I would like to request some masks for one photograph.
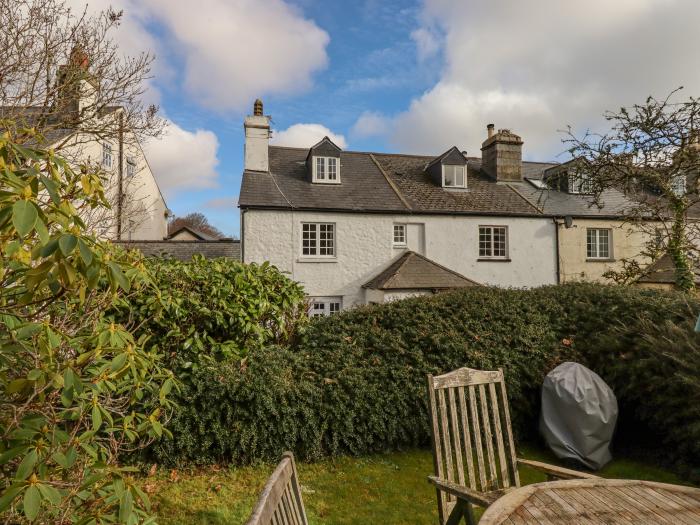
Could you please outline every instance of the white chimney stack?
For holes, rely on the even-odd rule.
[[[253,114],[246,117],[244,123],[245,135],[244,158],[244,169],[247,171],[254,171],[269,172],[269,162],[268,149],[270,134],[270,117],[263,115],[263,104],[261,100],[257,99],[254,104],[254,109]]]

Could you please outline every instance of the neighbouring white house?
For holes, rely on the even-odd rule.
[[[83,218],[90,229],[99,237],[114,240],[162,240],[167,237],[167,220],[169,212],[164,198],[137,137],[124,123],[124,108],[117,106],[99,107],[96,95],[100,83],[89,71],[89,59],[76,47],[72,52],[69,62],[59,68],[57,83],[62,86],[59,93],[60,111],[44,107],[0,107],[0,118],[6,118],[28,127],[37,126],[44,136],[42,146],[59,150],[60,154],[76,165],[87,164],[100,167],[104,177],[105,193],[111,204],[111,210],[100,209]],[[108,131],[103,138],[97,136],[101,133],[86,132],[69,125],[72,119],[79,120],[87,114],[91,120],[87,128]],[[70,79],[62,83],[62,77]]]
[[[270,146],[270,118],[263,114],[261,101],[256,101],[253,115],[245,118],[245,166],[240,194],[242,258],[244,262],[271,262],[303,285],[310,300],[312,314],[327,315],[351,306],[431,293],[462,286],[491,285],[507,287],[529,287],[557,283],[557,223],[517,189],[526,174],[541,173],[555,164],[521,162],[522,139],[506,129],[495,133],[491,125],[482,148],[483,159],[470,157],[454,146],[438,156],[392,154],[343,151],[327,137],[309,149]]]

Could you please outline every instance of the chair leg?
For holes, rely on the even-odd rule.
[[[468,525],[477,525],[473,510],[473,505],[469,502],[465,503],[465,510],[464,514]]]
[[[471,511],[471,504],[462,501],[458,499],[451,512],[445,524],[446,525],[459,525],[464,517],[468,525],[477,525],[473,518],[473,515]]]

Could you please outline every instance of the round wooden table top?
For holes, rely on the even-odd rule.
[[[478,525],[528,525],[533,524],[560,525],[615,525],[619,524],[630,525],[696,525],[700,524],[700,489],[654,482],[633,480],[605,479],[601,478],[554,481],[529,485],[514,490],[501,497],[487,509],[480,520]]]

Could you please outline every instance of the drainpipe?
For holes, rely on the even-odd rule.
[[[123,119],[123,115],[120,111],[119,116],[118,139],[118,178],[117,223],[117,240],[122,240],[122,218],[123,184],[123,158],[124,140]]]
[[[244,220],[245,222],[245,214],[246,210],[241,208],[240,217],[240,240],[241,262],[244,263],[245,261],[245,246],[244,237],[245,225]]]
[[[556,247],[555,245],[556,265],[556,282],[558,285],[561,284],[560,254],[560,250],[559,229],[561,224],[555,216],[552,220],[555,226],[555,239]]]

